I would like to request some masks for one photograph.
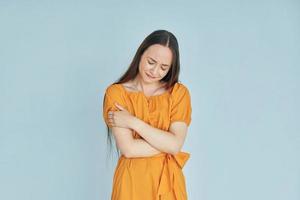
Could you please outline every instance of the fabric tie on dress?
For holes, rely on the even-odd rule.
[[[167,194],[168,193],[174,191],[176,198],[176,200],[183,200],[187,199],[186,194],[185,186],[183,182],[182,181],[178,181],[178,178],[183,178],[182,171],[182,169],[186,162],[189,158],[190,154],[186,152],[180,152],[175,155],[170,154],[166,154],[164,155],[165,157],[162,174],[159,185],[158,189],[157,198],[159,200],[161,195]]]

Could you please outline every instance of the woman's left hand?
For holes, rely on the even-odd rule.
[[[109,111],[108,114],[108,120],[110,125],[114,127],[120,127],[127,128],[131,128],[131,123],[134,118],[134,116],[130,114],[127,110],[120,105],[116,103],[115,104],[118,109],[119,107],[119,111]]]

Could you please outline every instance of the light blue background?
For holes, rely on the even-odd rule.
[[[184,168],[189,200],[300,200],[300,131],[299,127],[300,23],[300,1],[180,1],[167,1],[47,1],[0,1],[0,8],[0,110],[0,200],[105,200],[110,198],[111,187],[116,158],[107,159],[106,131],[102,117],[102,99],[105,88],[119,77],[127,68],[138,46],[147,35],[157,29],[166,29],[174,33],[179,41],[182,66],[180,80],[190,89],[193,109],[192,121],[183,150],[191,153],[191,157]]]

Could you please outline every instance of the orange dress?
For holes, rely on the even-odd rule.
[[[178,154],[174,155],[163,152],[150,157],[127,158],[122,155],[120,156],[114,173],[111,200],[186,200],[187,198],[185,179],[182,169],[186,162],[189,158],[191,154],[181,151]],[[152,126],[163,130],[168,131],[171,123],[175,121],[182,121],[189,125],[191,121],[191,100],[189,90],[181,83],[177,82],[171,90],[158,95],[147,97],[141,92],[128,91],[122,84],[112,84],[106,88],[103,109],[103,118],[108,125],[108,111],[111,110],[115,111],[119,109],[113,104],[116,102],[122,106],[133,115],[144,121]],[[133,131],[133,138],[142,138],[139,134]]]

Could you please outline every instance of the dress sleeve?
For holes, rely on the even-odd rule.
[[[122,96],[122,94],[117,88],[112,85],[108,87],[105,92],[103,102],[103,117],[104,121],[109,128],[113,128],[109,125],[108,117],[108,113],[110,110],[115,111],[119,110],[115,105],[115,103],[117,103],[123,107],[126,108],[125,102]]]
[[[174,92],[172,96],[172,102],[170,122],[178,121],[182,121],[185,122],[189,127],[191,120],[192,109],[191,104],[191,99],[189,91],[184,85],[180,85]]]

